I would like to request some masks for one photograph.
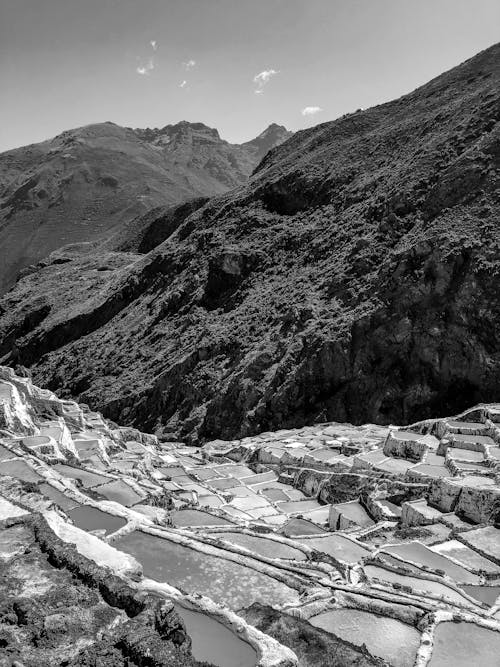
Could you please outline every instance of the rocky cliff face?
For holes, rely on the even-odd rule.
[[[129,221],[156,206],[176,204],[193,197],[215,195],[244,183],[266,152],[291,134],[285,128],[273,125],[256,139],[241,145],[230,144],[221,139],[217,131],[200,123],[181,122],[161,129],[134,130],[109,123],[96,124],[64,132],[51,140],[9,151],[0,155],[0,242],[3,258],[0,270],[0,294],[10,287],[21,269],[41,259],[57,248],[70,243],[94,243],[102,241]]]
[[[472,403],[495,400],[500,384],[499,218],[500,114],[500,49],[499,44],[396,101],[300,132],[268,153],[245,187],[213,199],[187,216],[163,242],[146,254],[98,251],[90,258],[58,256],[20,282],[0,303],[1,352],[8,363],[30,366],[37,382],[102,409],[108,417],[171,437],[197,439],[228,438],[316,421],[409,422],[432,415],[454,413]]]

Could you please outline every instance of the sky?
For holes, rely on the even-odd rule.
[[[50,138],[62,131],[90,123],[108,121],[131,127],[160,127],[183,120],[200,121],[217,128],[223,138],[236,144],[253,138],[273,121],[295,130],[336,118],[347,112],[384,102],[405,94],[499,40],[500,0],[0,0],[0,151]]]

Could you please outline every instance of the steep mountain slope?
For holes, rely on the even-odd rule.
[[[245,187],[213,199],[168,229],[163,243],[142,256],[136,242],[124,247],[133,253],[99,251],[86,258],[58,252],[42,268],[22,279],[0,304],[0,353],[8,363],[30,366],[37,382],[103,410],[108,417],[172,438],[230,438],[284,426],[298,426],[311,421],[407,422],[435,414],[451,414],[472,403],[497,399],[500,382],[500,240],[499,228],[500,104],[500,45],[495,46],[401,99],[300,132],[268,154]]]
[[[218,194],[245,182],[266,151],[291,135],[285,128],[273,124],[257,138],[242,145],[233,145],[221,139],[217,131],[200,123],[181,122],[158,130],[134,130],[107,123],[92,125],[65,132],[49,141],[9,151],[0,155],[0,242],[3,257],[0,273],[0,294],[12,285],[19,271],[24,267],[41,259],[57,248],[70,243],[99,241],[136,216],[160,204],[176,204],[193,197]]]

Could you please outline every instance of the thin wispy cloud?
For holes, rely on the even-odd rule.
[[[136,72],[140,75],[147,76],[149,75],[151,71],[153,71],[155,67],[155,63],[153,58],[150,58],[145,64],[141,65],[140,65],[136,68]]]
[[[302,109],[301,114],[304,116],[312,116],[323,111],[322,107],[316,106],[306,106],[306,107]]]
[[[194,68],[196,65],[197,64],[195,60],[191,59],[187,61],[182,63],[183,66],[186,71],[188,71]]]
[[[269,82],[271,78],[279,73],[279,71],[272,69],[264,70],[253,77],[253,81],[256,86],[254,93],[258,94],[262,94],[264,92],[264,88]]]

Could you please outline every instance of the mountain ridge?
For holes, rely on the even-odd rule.
[[[37,382],[103,410],[112,419],[155,431],[159,436],[197,441],[220,437],[228,439],[283,427],[297,427],[312,421],[409,422],[432,415],[456,413],[469,404],[494,400],[500,383],[499,297],[492,276],[500,275],[500,257],[498,180],[500,155],[500,45],[496,45],[403,98],[300,132],[266,155],[246,185],[209,200],[185,217],[166,239],[145,254],[100,251],[86,260],[62,255],[23,280],[0,302],[0,353],[8,363],[29,365]]]
[[[201,123],[182,122],[159,130],[134,130],[108,122],[89,125],[66,131],[49,140],[0,153],[0,240],[6,260],[0,272],[0,294],[12,285],[20,270],[42,258],[63,245],[104,239],[134,217],[158,205],[174,205],[195,197],[218,194],[244,183],[264,154],[259,143],[231,144],[221,139],[217,131]],[[291,134],[284,128],[278,125],[267,145],[286,139]]]

